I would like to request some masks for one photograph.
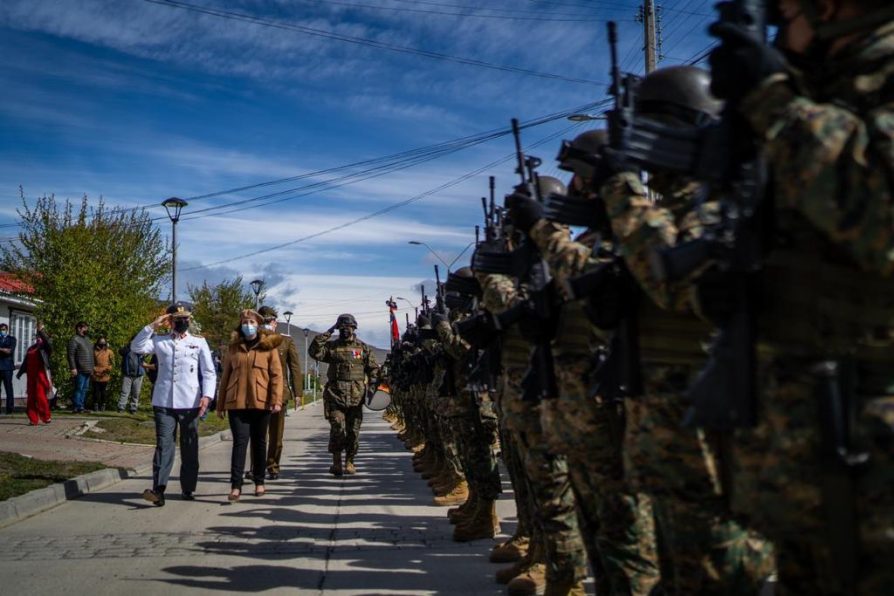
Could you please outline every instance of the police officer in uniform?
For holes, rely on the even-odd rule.
[[[362,405],[370,384],[376,384],[379,367],[369,346],[356,337],[357,322],[352,314],[342,314],[330,329],[314,338],[307,352],[311,358],[328,364],[327,381],[323,394],[325,416],[330,424],[329,450],[334,458],[329,472],[336,476],[355,473],[354,457],[359,447],[359,432],[362,421]],[[332,332],[337,329],[340,337],[331,341]],[[344,467],[341,459],[343,450],[345,454]]]
[[[283,440],[286,412],[289,396],[294,398],[296,408],[303,394],[301,367],[298,352],[293,339],[288,335],[282,335],[282,341],[277,347],[285,379],[285,391],[283,397],[283,407],[281,411],[272,413],[268,430],[267,477],[271,480],[278,479],[280,471],[280,463],[283,447]],[[264,319],[264,327],[268,330],[275,333],[277,328],[276,318],[278,314],[274,308],[265,305],[260,308],[258,312]]]
[[[157,506],[165,505],[165,491],[174,461],[174,441],[179,429],[181,456],[180,481],[183,498],[191,501],[197,484],[199,467],[198,452],[198,418],[207,411],[215,389],[217,377],[209,346],[204,338],[192,335],[189,330],[192,305],[179,301],[166,308],[166,313],[142,329],[131,342],[131,351],[140,354],[153,354],[158,360],[157,376],[153,388],[152,400],[156,429],[157,444],[153,460],[153,487],[144,491],[143,498]],[[169,333],[156,335],[156,330],[163,327],[170,329]]]

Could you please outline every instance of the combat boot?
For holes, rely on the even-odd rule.
[[[468,486],[465,480],[461,480],[450,490],[441,495],[433,497],[433,503],[438,506],[447,506],[456,505],[465,501],[468,497]]]
[[[454,531],[453,540],[459,542],[465,542],[483,539],[491,539],[499,532],[500,528],[495,508],[495,501],[482,501],[476,510],[474,516],[469,519],[468,523],[457,525]]]
[[[443,466],[443,459],[441,455],[437,453],[435,453],[429,462],[421,472],[422,479],[429,480],[437,476],[441,473]]]
[[[455,489],[458,484],[466,480],[462,477],[457,475],[451,471],[444,476],[440,482],[433,484],[432,491],[435,496],[443,496]],[[462,501],[451,502],[450,505],[459,505]]]
[[[530,536],[515,535],[514,536],[493,548],[488,559],[494,563],[507,563],[521,560],[527,554],[530,543]]]
[[[526,572],[516,577],[509,582],[507,586],[507,593],[511,596],[530,596],[544,593],[546,585],[546,566],[542,563],[536,563],[529,568]]]
[[[547,581],[544,592],[544,596],[584,596],[586,593],[584,586],[583,581],[579,581],[575,582],[571,581],[561,581],[553,582]]]
[[[338,477],[343,475],[342,461],[341,456],[341,452],[333,453],[333,462],[329,469],[330,473]]]
[[[353,456],[347,456],[344,469],[344,473],[350,475],[356,474],[356,468],[353,462]]]
[[[451,524],[457,525],[463,520],[467,519],[473,516],[478,504],[477,490],[474,486],[470,486],[468,499],[458,507],[452,508],[447,512],[447,517]]]
[[[510,566],[499,569],[495,574],[495,579],[497,583],[503,584],[507,584],[515,578],[527,572],[530,567],[534,564],[533,559],[530,552],[521,559]]]

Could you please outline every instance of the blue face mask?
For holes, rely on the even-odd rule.
[[[249,324],[242,324],[241,327],[242,332],[245,337],[250,338],[254,337],[257,333],[257,326]]]
[[[7,335],[7,331],[5,330],[0,330],[0,338],[6,337]]]

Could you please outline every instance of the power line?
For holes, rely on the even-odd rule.
[[[420,56],[438,60],[547,79],[582,84],[604,86],[606,83],[589,79],[571,77],[519,67],[497,64],[473,58],[464,57],[399,45],[361,37],[346,35],[305,26],[264,19],[252,15],[205,7],[175,0],[141,0],[145,2],[171,8],[176,8],[226,19],[244,22],[256,25],[303,33],[309,35],[389,51]]]
[[[305,242],[386,214],[443,191],[515,158],[515,154],[513,153],[429,190],[423,192],[410,198],[375,211],[366,215],[297,239],[253,252],[217,261],[204,265],[188,268],[182,271],[189,271],[211,267],[255,256]],[[535,147],[550,141],[583,124],[576,123],[540,140],[529,147]],[[610,100],[604,100],[601,105],[607,105]]]
[[[588,15],[555,15],[551,17],[537,16],[526,16],[522,14],[510,14],[506,15],[496,14],[483,14],[476,12],[467,12],[476,9],[472,7],[455,6],[455,8],[468,10],[465,12],[452,12],[437,10],[364,4],[334,0],[303,0],[307,3],[316,3],[364,9],[381,10],[396,12],[406,12],[468,18],[474,18],[521,21],[556,22],[585,23],[604,22],[608,19],[584,18]],[[483,10],[493,10],[484,8]]]

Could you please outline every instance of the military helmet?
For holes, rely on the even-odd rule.
[[[265,319],[276,318],[278,315],[277,311],[271,306],[264,305],[259,308],[258,313]]]
[[[482,296],[482,289],[471,267],[466,266],[454,271],[449,272],[447,280],[445,285],[445,289],[448,293],[453,292],[466,295]]]
[[[539,196],[544,197],[548,196],[551,194],[567,194],[567,189],[565,184],[557,178],[550,176],[537,176]]]
[[[645,77],[638,87],[635,110],[639,114],[652,114],[668,116],[678,119],[690,124],[701,124],[719,117],[724,103],[712,95],[710,89],[711,79],[708,71],[692,66],[674,66],[656,70]]]
[[[603,147],[608,144],[608,135],[606,131],[601,129],[584,132],[570,141],[564,140],[556,158],[559,163],[558,167],[563,170],[568,171],[587,179],[591,179],[599,159],[599,155]]]
[[[354,316],[351,314],[345,313],[347,314],[342,314],[337,318],[336,325],[337,328],[348,327],[352,327],[356,329],[358,326],[357,322]]]

